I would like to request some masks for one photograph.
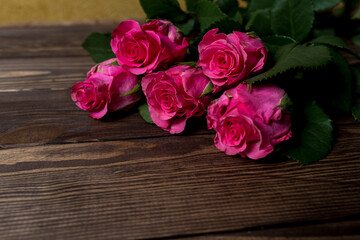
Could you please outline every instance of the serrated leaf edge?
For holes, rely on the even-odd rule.
[[[314,70],[320,68],[321,68],[327,65],[329,61],[331,61],[332,58],[330,54],[329,53],[330,58],[328,59],[326,63],[321,64],[312,66],[295,66],[288,68],[284,70],[281,70],[275,73],[274,74],[274,75],[265,76],[265,77],[254,81],[253,79],[255,78],[259,78],[262,74],[265,74],[276,66],[276,64],[271,68],[267,71],[248,79],[244,81],[249,84],[253,84],[259,82],[275,77],[291,70],[302,69],[310,70]]]

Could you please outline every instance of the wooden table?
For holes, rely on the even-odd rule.
[[[136,112],[112,114],[103,120],[94,120],[88,117],[88,113],[77,108],[70,98],[70,89],[73,84],[84,79],[86,73],[94,63],[86,52],[81,48],[81,44],[87,35],[94,31],[106,32],[112,30],[113,25],[84,25],[78,26],[44,27],[0,27],[0,239],[165,239],[285,239],[360,239],[360,124],[348,118],[337,119],[335,123],[338,133],[335,145],[329,156],[318,163],[303,167],[293,161],[260,162],[227,156],[213,146],[214,133],[204,127],[191,129],[187,133],[174,136],[153,125],[146,124]]]

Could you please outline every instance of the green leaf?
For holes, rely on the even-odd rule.
[[[288,44],[295,43],[296,41],[290,37],[278,35],[274,35],[270,36],[264,37],[261,39],[265,46],[270,52],[275,54],[278,49],[283,46]]]
[[[240,12],[241,11],[236,11],[235,16],[234,14],[233,20],[239,23],[240,24],[244,23],[243,22],[243,18]]]
[[[291,149],[286,152],[287,156],[294,159],[303,165],[313,163],[325,157],[331,149],[333,140],[333,128],[331,123],[331,119],[327,116],[321,108],[314,103],[306,105],[303,112],[304,116],[304,119],[302,119],[304,125],[300,132],[300,136],[297,137],[300,141],[298,145]]]
[[[245,27],[245,30],[248,31],[249,31],[249,30],[253,24],[258,15],[262,10],[263,9],[259,9],[255,11],[251,16]]]
[[[197,62],[193,61],[188,61],[190,62],[179,62],[175,64],[178,66],[185,65],[190,66],[195,68],[199,67],[197,66]]]
[[[332,8],[333,7],[334,7],[342,1],[340,0],[312,0],[313,6],[315,11],[320,11]]]
[[[215,3],[213,3],[207,0],[198,0],[196,6],[196,11],[195,9],[200,24],[200,28],[202,32],[209,28],[209,26],[222,19],[226,18],[226,16]]]
[[[201,40],[202,42],[203,37],[208,31],[212,29],[217,28],[219,29],[219,33],[223,33],[228,34],[233,32],[234,31],[242,31],[242,25],[235,21],[229,18],[225,18],[215,22],[197,36],[198,37],[191,42],[190,43],[190,47],[189,47],[191,55],[191,59],[197,59],[198,57],[198,45]]]
[[[275,4],[271,11],[271,26],[274,33],[281,35],[289,36],[298,41],[305,39],[311,30],[314,19],[314,13],[312,5],[311,0],[279,0],[274,2]]]
[[[144,103],[140,105],[139,104],[138,108],[140,115],[145,121],[146,122],[151,124],[155,124],[154,123],[150,115],[149,108],[147,103]]]
[[[321,44],[337,48],[355,56],[356,57],[360,59],[360,55],[356,53],[349,49],[344,41],[340,38],[336,36],[328,35],[322,35],[324,36],[319,36],[319,37],[309,42],[309,43],[320,44]]]
[[[352,17],[352,19],[356,20],[354,19],[356,19],[360,20],[360,8],[358,8],[355,13]]]
[[[285,45],[278,49],[276,53],[275,54],[275,60],[278,62],[284,58],[285,58],[297,47],[303,45],[299,45],[295,43],[291,43],[286,45]]]
[[[340,5],[339,7],[335,7],[332,9],[331,10],[332,15],[337,18],[342,18],[345,14],[349,14],[348,13],[346,10],[349,8],[344,6],[348,6],[348,4],[347,3],[352,1],[350,0],[351,1],[344,0],[347,2],[346,4]]]
[[[291,106],[293,105],[293,104],[289,96],[287,95],[289,94],[285,94],[281,99],[280,104],[276,107],[279,107],[283,109],[287,109]]]
[[[190,33],[194,28],[195,24],[195,20],[191,18],[186,22],[184,23],[180,23],[176,24],[176,25],[185,36],[189,35]]]
[[[316,29],[318,28],[313,28],[313,32],[312,30],[313,35],[315,38],[323,35],[332,36],[336,35],[335,32],[334,28],[330,27],[324,27],[326,28]]]
[[[194,12],[196,11],[196,7],[197,1],[195,0],[186,0],[186,8],[188,12]],[[207,0],[210,1],[211,3],[211,0]]]
[[[111,48],[110,43],[111,39],[111,35],[108,33],[109,34],[104,34],[95,32],[95,33],[90,34],[86,39],[82,45],[83,48],[89,52],[93,60],[97,63],[99,63],[109,59],[114,58],[116,57]]]
[[[310,43],[314,43],[328,45],[330,46],[344,49],[348,49],[348,48],[345,42],[340,38],[336,36],[328,35],[322,35],[317,38],[310,41]]]
[[[355,120],[359,122],[360,122],[360,99],[357,99],[355,103],[352,108],[352,114]]]
[[[106,65],[116,66],[120,66],[118,63],[117,59],[114,60],[114,61]]]
[[[355,92],[360,95],[360,65],[354,65],[352,66],[351,67],[352,74],[355,84]]]
[[[189,12],[195,11],[196,7],[196,2],[193,0],[186,0],[186,10]]]
[[[119,97],[123,97],[139,92],[141,89],[141,85],[139,82],[138,84],[134,86],[134,88],[127,93],[122,95],[119,95]]]
[[[349,66],[345,58],[341,54],[334,50],[330,49],[332,60],[331,69],[329,69],[330,77],[329,75],[328,83],[324,82],[323,89],[325,97],[324,102],[328,105],[330,110],[335,111],[333,110],[339,111],[344,113],[348,113],[351,111],[352,95],[352,84],[351,71]]]
[[[216,28],[218,28],[220,33],[223,33],[228,34],[233,32],[234,31],[242,31],[243,29],[242,25],[235,21],[235,20],[229,18],[225,18],[215,22],[206,29],[202,34],[204,34],[210,30]]]
[[[179,4],[177,0],[140,0],[140,3],[143,9],[146,14],[148,19],[153,19],[157,18],[166,19],[171,21],[174,23],[182,22],[186,21],[188,17],[187,14],[182,11]]]
[[[272,8],[272,5],[273,7],[275,1],[273,0],[251,0],[249,4],[249,11],[252,12],[259,10],[268,9]]]
[[[289,44],[278,49],[275,55],[276,64],[272,68],[265,72],[257,75],[245,81],[250,84],[270,78],[287,71],[293,69],[299,68],[310,69],[323,66],[327,64],[331,60],[331,56],[329,51],[327,47],[323,46],[308,46]]]
[[[259,9],[252,14],[248,22],[245,27],[246,31],[254,31],[260,36],[265,36],[271,34],[272,34],[271,24],[270,13],[270,9]]]
[[[353,43],[358,46],[360,47],[360,34],[353,36],[352,39]]]
[[[355,102],[355,103],[352,107],[352,114],[355,120],[356,120],[360,122],[360,96],[359,98],[360,92],[360,65],[353,65],[355,66],[351,66],[352,75],[355,83],[355,91],[358,96]]]
[[[238,8],[238,1],[236,0],[218,0],[214,3],[221,9],[222,12],[227,13],[233,9],[236,8]]]
[[[203,92],[199,98],[200,98],[211,93],[213,91],[214,87],[212,83],[210,82],[209,82]]]

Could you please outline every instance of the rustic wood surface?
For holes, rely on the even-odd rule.
[[[70,89],[73,84],[83,79],[94,62],[80,46],[86,36],[94,31],[107,32],[115,26],[105,25],[80,25],[76,26],[42,27],[4,27],[0,29],[0,239],[208,239],[250,239],[360,239],[360,125],[349,118],[340,118],[335,122],[338,133],[335,145],[328,157],[313,165],[302,167],[296,162],[273,159],[267,161],[253,161],[225,155],[213,146],[214,133],[206,129],[203,121],[195,121],[195,127],[180,135],[173,136],[155,126],[146,124],[135,111],[127,113],[114,113],[102,120],[92,120],[87,113],[77,108],[70,98]]]

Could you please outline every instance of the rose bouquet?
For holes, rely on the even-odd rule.
[[[73,85],[71,96],[78,107],[89,112],[92,118],[101,119],[106,113],[136,107],[146,122],[155,124],[172,135],[184,132],[189,118],[206,117],[208,128],[215,131],[214,143],[217,148],[227,154],[253,159],[263,159],[272,154],[280,154],[304,164],[312,163],[326,156],[332,147],[334,133],[331,119],[340,114],[352,114],[356,120],[360,120],[360,68],[356,63],[359,56],[355,51],[348,48],[343,39],[352,40],[354,45],[359,44],[360,32],[359,24],[360,14],[358,0],[339,1],[297,0],[285,0],[273,1],[253,0],[240,3],[236,0],[187,0],[185,12],[176,0],[139,0],[149,20],[142,24],[133,20],[122,21],[111,34],[92,33],[85,41],[83,45],[97,63],[88,73],[85,81]],[[342,53],[352,56],[354,64],[349,65]]]

